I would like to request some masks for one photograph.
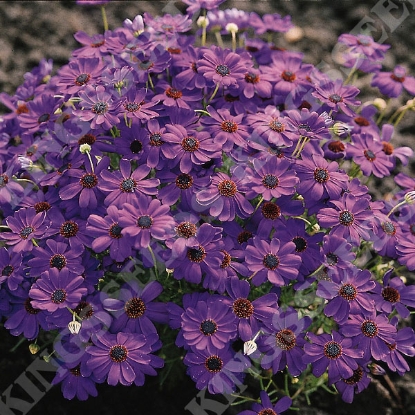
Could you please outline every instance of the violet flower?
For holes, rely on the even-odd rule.
[[[274,404],[272,403],[270,398],[265,391],[261,391],[260,394],[261,403],[256,403],[252,404],[252,410],[244,410],[237,415],[279,415],[287,410],[291,407],[292,401],[287,395],[281,398]]]
[[[399,65],[394,68],[392,72],[379,72],[375,73],[372,80],[371,85],[372,86],[378,87],[381,93],[391,98],[397,98],[401,93],[404,88],[411,96],[415,95],[415,78],[411,76],[407,76],[407,70]]]

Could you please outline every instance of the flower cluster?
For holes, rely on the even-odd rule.
[[[186,0],[188,15],[138,16],[121,27],[92,37],[81,31],[74,36],[83,46],[73,52],[70,61],[51,77],[51,62],[44,61],[26,77],[14,96],[0,94],[0,101],[12,110],[2,117],[0,155],[1,242],[0,255],[0,312],[10,333],[35,340],[48,330],[58,332],[54,346],[60,365],[54,383],[61,383],[65,398],[96,396],[96,383],[143,386],[146,374],[154,376],[164,363],[163,333],[174,333],[176,350],[198,388],[214,393],[232,393],[243,382],[253,362],[270,375],[286,370],[290,376],[312,376],[319,377],[326,373],[329,385],[334,385],[348,403],[369,384],[369,366],[375,361],[402,375],[410,369],[403,356],[415,356],[415,334],[404,322],[415,305],[415,289],[392,269],[400,265],[414,271],[415,233],[414,179],[396,171],[414,154],[410,148],[395,146],[393,137],[401,112],[379,127],[384,116],[372,102],[360,103],[357,88],[339,79],[334,80],[304,61],[301,53],[276,48],[261,37],[291,29],[291,18],[217,9],[221,1]],[[345,66],[352,68],[349,79],[360,72],[375,72],[372,84],[388,97],[397,97],[405,90],[414,95],[415,81],[400,65],[391,72],[382,72],[380,63],[388,48],[366,35],[342,35],[339,40],[349,48],[345,55]],[[401,189],[391,201],[373,199],[368,181],[393,175]],[[276,403],[262,390],[260,402],[241,414],[283,413],[291,404],[290,397],[283,397]],[[209,11],[200,22],[201,47],[192,42],[190,16],[201,8]],[[220,45],[205,46],[207,29],[216,34]],[[221,45],[221,35],[232,34],[232,48]],[[296,301],[305,294],[313,294],[314,304]],[[358,265],[369,250],[373,254],[370,264]],[[240,35],[240,47],[236,49],[235,34]],[[80,4],[106,3],[79,0]]]

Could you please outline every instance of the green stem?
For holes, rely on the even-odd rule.
[[[208,102],[208,104],[212,101],[216,94],[217,94],[219,87],[219,85],[221,84],[217,83],[213,92]]]
[[[159,278],[157,266],[157,263],[155,255],[150,245],[148,248],[152,258],[154,265],[155,274],[157,281]]]
[[[101,8],[102,20],[103,18],[104,31],[107,31],[109,29],[107,17],[105,7],[105,5],[102,5]]]
[[[234,31],[231,32],[232,38],[232,51],[234,51],[235,53],[236,47],[236,32]]]

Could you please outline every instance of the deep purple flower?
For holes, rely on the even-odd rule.
[[[83,295],[86,295],[87,289],[83,286],[84,280],[82,276],[73,276],[66,267],[60,271],[56,268],[52,268],[47,271],[43,272],[33,285],[29,292],[32,307],[37,309],[46,310],[52,313],[59,309],[74,308],[78,305]]]
[[[359,350],[363,352],[363,357],[368,360],[372,358],[376,360],[382,360],[389,352],[388,344],[394,344],[396,337],[396,328],[389,322],[388,317],[384,314],[376,315],[375,310],[370,316],[358,315],[352,315],[347,323],[340,328],[340,331],[344,336],[353,338],[353,345],[358,347]]]
[[[153,281],[149,282],[145,287],[141,287],[136,280],[132,280],[122,286],[117,299],[111,298],[104,299],[102,302],[105,309],[111,312],[115,317],[111,326],[111,332],[116,333],[121,331],[126,332],[137,333],[146,335],[152,333],[157,333],[156,329],[153,322],[165,322],[167,317],[165,311],[165,304],[160,302],[153,302],[154,299],[160,295],[163,289],[160,283]]]
[[[186,68],[181,70],[175,77],[176,81],[181,88],[191,89],[200,89],[204,88],[206,84],[206,80],[204,76],[198,72],[197,66],[197,62],[202,56],[205,50],[201,48],[194,48],[193,46],[189,45],[185,52],[178,56],[178,58],[175,62],[177,67]]]
[[[12,246],[11,251],[14,252],[30,252],[33,248],[37,239],[42,239],[50,224],[50,221],[46,219],[46,215],[45,212],[36,213],[35,209],[27,208],[21,208],[13,216],[9,216],[6,220],[7,225],[11,230],[11,232],[4,232],[0,233],[0,239],[4,240],[8,246]]]
[[[342,379],[335,383],[336,388],[341,395],[344,402],[349,403],[353,403],[354,395],[359,393],[366,389],[369,385],[371,379],[368,375],[369,369],[365,366],[358,365],[358,368],[353,371],[353,375],[351,377]]]
[[[148,95],[147,90],[143,88],[139,89],[132,87],[127,92],[121,99],[121,104],[119,108],[120,112],[119,115],[123,115],[132,122],[132,121],[137,120],[144,122],[156,117],[158,113],[151,109],[158,103],[155,101],[146,102],[145,100]]]
[[[203,58],[198,61],[197,64],[198,72],[200,73],[211,83],[222,86],[235,86],[244,78],[246,70],[244,62],[239,55],[227,49],[223,49],[217,46],[212,45],[210,49],[203,54]]]
[[[293,376],[298,376],[306,369],[306,364],[302,361],[303,351],[305,331],[311,324],[311,320],[309,317],[299,318],[297,311],[290,307],[284,311],[280,310],[273,315],[272,319],[265,322],[264,334],[259,337],[258,342],[258,349],[264,354],[260,361],[261,365],[264,369],[268,369],[272,368],[274,374],[285,369],[287,366],[289,373]]]
[[[200,10],[200,9],[211,10],[217,9],[219,5],[223,3],[226,0],[183,0],[183,4],[184,3],[188,5],[186,12],[187,14],[192,15],[196,12]]]
[[[157,83],[156,90],[157,94],[152,98],[157,101],[162,101],[164,106],[171,107],[175,107],[187,109],[195,109],[200,106],[200,102],[202,97],[199,89],[195,89],[191,90],[187,89],[182,89],[177,82],[173,80],[171,85],[165,81],[160,81]]]
[[[408,163],[408,158],[412,157],[414,153],[411,148],[406,146],[395,148],[390,142],[393,136],[395,129],[393,125],[389,124],[383,124],[381,132],[381,137],[383,148],[383,150],[387,157],[390,162],[391,160],[394,169],[396,165],[396,159],[399,159],[405,167]]]
[[[338,272],[338,269],[344,269],[348,268],[353,267],[351,262],[356,258],[356,254],[352,250],[352,245],[345,240],[344,238],[333,235],[325,235],[323,238],[322,252],[324,255],[324,264],[328,269],[328,273],[331,270],[336,273]]]
[[[352,158],[355,163],[359,165],[362,172],[365,176],[369,176],[372,174],[377,177],[381,178],[390,175],[393,165],[383,150],[383,146],[381,142],[375,139],[372,135],[364,134],[357,135],[353,134],[352,137],[352,141],[347,148],[347,158]]]
[[[254,209],[248,200],[240,193],[248,191],[248,186],[245,181],[245,175],[242,167],[236,167],[233,171],[231,177],[221,172],[216,173],[212,178],[211,184],[208,188],[197,193],[196,200],[200,205],[209,207],[209,214],[215,217],[222,221],[230,221],[234,220],[236,215],[241,218],[246,218],[253,213]]]
[[[128,386],[134,383],[137,387],[143,385],[145,380],[145,374],[153,376],[157,374],[155,368],[162,368],[164,363],[160,357],[150,354],[160,347],[160,342],[157,334],[149,334],[145,336],[141,334],[120,332],[116,334],[105,333],[98,336],[93,336],[93,344],[86,349],[91,356],[87,362],[87,365],[99,382],[106,379],[109,385],[114,386],[119,383]]]
[[[272,96],[272,86],[271,81],[273,81],[273,76],[270,74],[263,73],[258,69],[253,68],[249,68],[245,74],[244,78],[241,83],[242,92],[246,98],[250,99],[254,97],[256,92],[261,98],[268,98]]]
[[[401,93],[404,88],[411,96],[415,95],[415,77],[407,76],[407,72],[405,68],[399,65],[394,68],[393,72],[379,72],[375,73],[370,86],[378,87],[381,93],[391,98],[397,98]]]
[[[7,204],[13,204],[18,205],[23,195],[24,191],[23,187],[12,178],[16,173],[18,168],[16,163],[10,163],[7,169],[3,169],[3,163],[0,162],[0,203],[4,206]]]
[[[261,18],[256,12],[251,12],[249,20],[250,25],[254,28],[256,34],[260,35],[265,33],[276,32],[286,32],[294,26],[291,22],[291,16],[288,15],[284,17],[277,13],[271,14],[264,14]]]
[[[326,138],[330,138],[331,136],[324,119],[321,115],[316,112],[303,108],[301,111],[295,110],[291,110],[287,111],[287,122],[291,130],[300,136],[309,139],[313,139],[320,140]]]
[[[237,321],[236,317],[232,312],[230,306],[213,296],[206,301],[199,301],[195,307],[187,307],[181,317],[182,321],[181,328],[185,342],[193,350],[207,350],[213,347],[220,349],[224,349],[227,344],[237,335]]]
[[[287,395],[279,399],[276,404],[273,404],[269,396],[265,391],[261,391],[260,394],[261,403],[254,403],[252,406],[252,410],[244,410],[237,415],[279,415],[287,410],[291,407],[292,401]]]
[[[397,249],[398,259],[399,263],[404,264],[411,271],[415,269],[415,240],[414,236],[411,232],[407,232],[406,234],[399,239],[398,244],[396,248]]]
[[[133,200],[131,204],[129,203],[124,204],[123,208],[120,212],[119,221],[119,225],[123,228],[121,233],[129,236],[135,240],[134,245],[135,249],[145,248],[149,247],[152,238],[162,240],[173,233],[174,221],[170,213],[170,207],[167,205],[162,205],[158,199],[151,199],[151,197],[144,195],[137,199]]]
[[[85,46],[80,48],[73,51],[72,55],[77,58],[81,58],[83,57],[88,58],[92,58],[96,57],[101,59],[103,56],[108,54],[108,51],[106,41],[106,36],[102,34],[96,34],[92,36],[83,31],[79,31],[74,34],[74,38],[80,43]],[[107,31],[107,37],[112,34],[110,31]]]
[[[7,285],[10,291],[16,290],[18,286],[23,280],[24,273],[22,265],[22,253],[9,253],[6,247],[0,247],[0,286],[4,283],[3,287]]]
[[[143,52],[141,49],[138,53],[134,53],[131,65],[135,70],[137,74],[139,82],[146,83],[153,72],[157,74],[163,72],[169,65],[171,58],[170,53],[166,50],[164,46],[159,44],[150,51]]]
[[[320,225],[324,227],[332,227],[329,234],[344,238],[354,245],[359,246],[361,237],[365,240],[371,240],[370,232],[373,226],[373,213],[369,209],[369,200],[362,198],[358,199],[350,194],[346,194],[339,200],[332,200],[331,203],[335,205],[335,208],[323,208],[317,215]]]
[[[312,372],[316,377],[320,377],[328,368],[328,374],[329,384],[336,382],[342,378],[346,379],[353,376],[354,370],[358,369],[358,364],[355,359],[363,357],[363,351],[353,347],[352,340],[344,337],[334,330],[331,334],[326,334],[316,335],[313,333],[306,334],[313,343],[306,343],[304,346],[305,355],[303,357],[303,362],[307,364],[312,362]]]
[[[318,288],[316,294],[320,297],[329,300],[324,310],[325,315],[333,318],[340,325],[345,323],[350,315],[361,314],[368,316],[374,311],[375,305],[370,292],[375,286],[375,281],[373,281],[370,271],[357,269],[353,270],[348,268],[339,271],[331,276],[331,281],[327,281],[323,280],[318,283]]]
[[[297,277],[299,268],[301,263],[301,258],[295,254],[296,245],[292,242],[288,242],[282,245],[279,239],[273,238],[270,243],[255,236],[250,244],[247,245],[245,259],[247,267],[253,272],[252,281],[254,285],[259,286],[268,279],[271,283],[277,286],[282,286]]]
[[[403,356],[404,355],[412,357],[415,356],[415,335],[413,329],[410,327],[405,327],[397,331],[395,341],[391,344],[387,344],[389,349],[389,353],[384,356],[382,360],[386,362],[390,370],[396,372],[402,376],[403,375],[411,370],[410,367],[406,361]]]
[[[188,15],[177,14],[175,15],[166,14],[162,16],[158,16],[154,18],[148,13],[144,13],[144,20],[146,25],[155,31],[159,33],[164,34],[169,38],[173,37],[175,34],[180,33],[186,32],[190,30],[192,26],[192,21],[190,20]]]
[[[129,160],[136,160],[139,164],[146,163],[149,151],[148,139],[148,135],[146,130],[142,128],[129,128],[126,126],[121,125],[119,126],[121,137],[117,138],[116,144],[117,148],[117,153],[122,157]]]
[[[109,248],[109,254],[111,258],[118,262],[121,262],[131,255],[131,246],[132,240],[128,235],[122,234],[122,228],[119,224],[119,210],[114,206],[109,206],[107,209],[107,216],[103,217],[93,214],[89,216],[88,221],[87,229],[91,236],[94,237],[91,246],[94,252],[100,253]]]
[[[194,350],[186,354],[183,361],[188,367],[187,372],[196,384],[196,388],[200,390],[207,389],[212,394],[225,393],[229,394],[236,390],[236,385],[241,385],[245,375],[244,371],[250,366],[250,361],[243,355],[239,352],[236,354],[230,351],[228,346],[220,349],[213,347],[208,349]]]

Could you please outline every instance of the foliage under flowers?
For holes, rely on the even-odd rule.
[[[404,113],[414,105],[411,100],[382,125],[388,110],[356,100],[360,90],[341,80],[333,80],[302,60],[302,54],[277,48],[260,37],[290,30],[290,17],[216,9],[223,0],[186,0],[189,15],[141,16],[125,21],[123,27],[91,37],[80,31],[75,38],[84,46],[73,52],[70,62],[51,77],[52,64],[44,61],[28,75],[14,96],[0,95],[1,102],[13,112],[2,116],[0,151],[1,240],[0,257],[0,314],[11,334],[42,343],[42,332],[55,333],[54,349],[60,363],[54,383],[61,383],[64,397],[84,400],[97,394],[95,383],[143,386],[146,375],[157,375],[157,368],[184,363],[197,388],[214,393],[234,393],[248,374],[260,379],[260,402],[241,414],[275,414],[287,410],[298,393],[312,383],[333,385],[347,403],[368,386],[370,368],[377,362],[402,375],[410,369],[404,356],[415,356],[415,334],[406,322],[415,303],[415,289],[399,275],[414,270],[415,235],[414,180],[397,170],[414,154],[409,147],[394,148],[393,133]],[[338,40],[348,46],[344,66],[351,68],[348,82],[361,72],[375,72],[372,84],[389,97],[415,93],[415,81],[400,65],[391,72],[381,72],[381,62],[388,48],[363,35],[342,35]],[[401,188],[391,200],[374,200],[370,187],[373,178],[392,176]],[[191,36],[181,34],[192,29],[191,16],[201,8],[210,10],[199,19],[201,45]],[[273,376],[282,370],[288,378],[300,377],[280,391]],[[205,46],[207,31],[215,33],[219,46]],[[221,35],[231,34],[232,49],[223,47]],[[287,395],[274,403],[275,390]],[[102,4],[108,1],[80,1],[85,4]]]

